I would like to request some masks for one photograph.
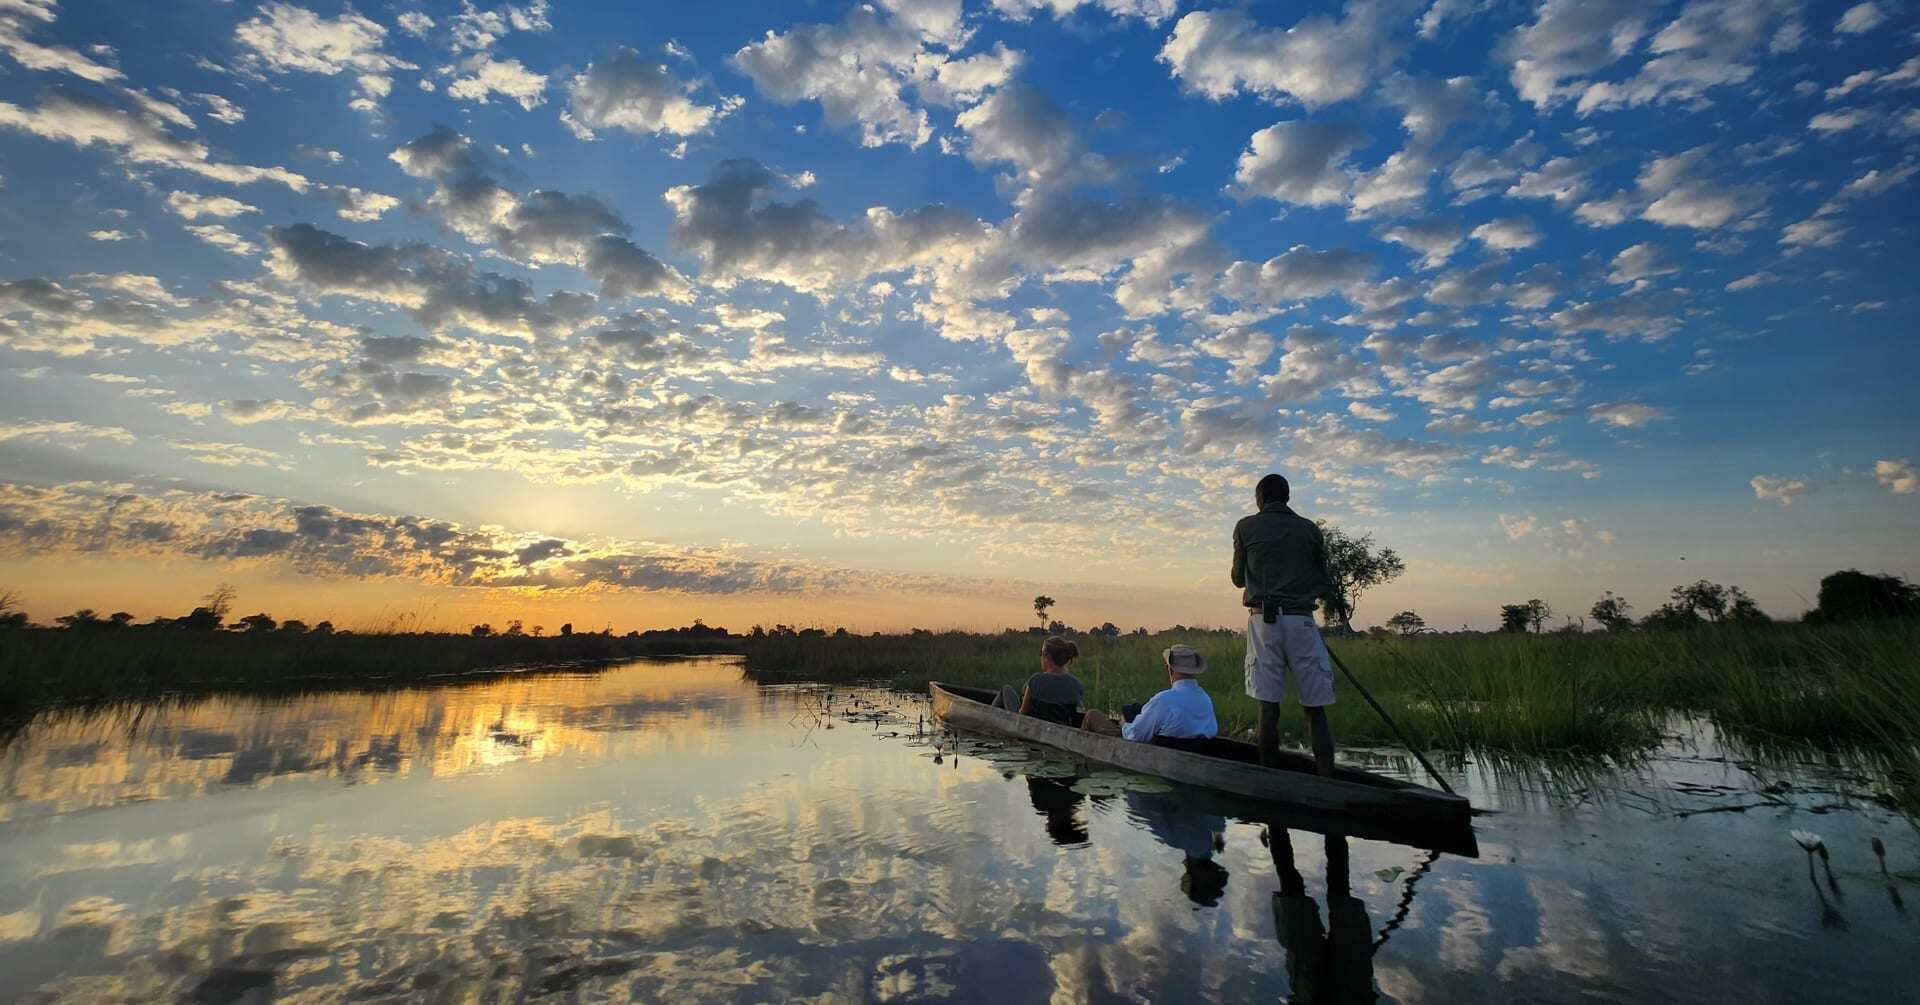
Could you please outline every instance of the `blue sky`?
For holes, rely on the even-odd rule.
[[[363,617],[401,609],[450,622],[503,609],[640,624],[685,618],[998,626],[1044,589],[1070,622],[1231,622],[1225,534],[1265,470],[1288,473],[1302,511],[1378,537],[1410,559],[1407,577],[1363,602],[1363,623],[1411,606],[1436,624],[1491,623],[1500,604],[1539,595],[1577,615],[1607,588],[1650,610],[1671,585],[1703,576],[1744,586],[1777,615],[1797,614],[1825,571],[1852,566],[1912,575],[1920,526],[1910,282],[1920,129],[1920,24],[1902,4],[1357,2],[1290,7],[1141,0],[902,0],[874,5],[308,3],[0,3],[0,573],[41,617],[84,603],[153,613],[221,577],[263,605],[333,604]]]

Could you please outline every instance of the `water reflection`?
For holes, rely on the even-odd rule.
[[[1447,1001],[1604,999],[1793,1000],[1811,986],[1840,1001],[1897,998],[1916,921],[1889,904],[1917,857],[1912,836],[1888,829],[1883,877],[1859,828],[1834,815],[1821,825],[1834,859],[1815,891],[1847,912],[1848,929],[1821,928],[1798,850],[1778,820],[1731,814],[1653,822],[1598,813],[1506,814],[1483,823],[1480,859],[1435,855],[1383,840],[1318,833],[1298,818],[1265,822],[1183,791],[1075,769],[1035,752],[967,741],[933,751],[904,698],[753,686],[725,661],[644,664],[599,675],[512,679],[452,688],[270,700],[227,699],[36,720],[0,754],[0,1000],[652,1001],[1167,1000]]]

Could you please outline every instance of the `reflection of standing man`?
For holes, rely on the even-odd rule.
[[[1257,513],[1240,519],[1233,532],[1232,584],[1243,588],[1243,601],[1248,610],[1246,692],[1260,703],[1257,738],[1262,763],[1272,767],[1279,763],[1278,734],[1279,708],[1291,679],[1309,724],[1318,774],[1332,776],[1334,745],[1325,707],[1335,702],[1331,661],[1313,617],[1315,602],[1325,596],[1331,606],[1335,601],[1320,527],[1289,509],[1290,487],[1285,477],[1268,473],[1256,486]]]
[[[1348,845],[1343,835],[1326,835],[1327,919],[1323,928],[1318,903],[1305,892],[1304,881],[1294,862],[1289,832],[1277,823],[1269,826],[1270,849],[1282,888],[1272,896],[1276,934],[1286,953],[1292,1001],[1301,1005],[1370,1005],[1378,999],[1373,988],[1373,938],[1371,921],[1363,901],[1350,894]]]

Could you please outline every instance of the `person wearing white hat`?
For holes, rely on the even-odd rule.
[[[1207,670],[1204,656],[1190,646],[1177,644],[1162,651],[1170,686],[1153,697],[1123,725],[1122,734],[1129,741],[1151,742],[1158,737],[1177,739],[1211,738],[1217,735],[1218,727],[1211,698],[1201,686],[1198,677]]]

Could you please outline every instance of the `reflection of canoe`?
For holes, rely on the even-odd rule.
[[[992,707],[993,691],[932,682],[929,686],[933,715],[952,727],[992,733],[1059,749],[1088,760],[1226,793],[1322,818],[1324,823],[1348,822],[1340,829],[1359,837],[1373,826],[1435,830],[1442,843],[1414,842],[1450,851],[1445,845],[1472,845],[1469,802],[1465,798],[1354,768],[1337,767],[1333,779],[1317,776],[1311,757],[1282,751],[1283,767],[1261,767],[1253,745],[1222,739],[1209,742],[1206,754],[1123,740]]]

